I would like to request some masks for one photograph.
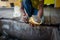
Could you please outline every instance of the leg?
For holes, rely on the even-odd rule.
[[[38,22],[42,21],[43,24],[44,20],[43,11],[44,0],[41,0],[39,6],[39,10],[35,9],[34,10],[34,14],[37,15],[37,18],[36,18]]]
[[[31,24],[36,25],[36,24],[39,25],[43,23],[44,21],[44,17],[42,17],[43,15],[43,8],[44,0],[42,0],[40,1],[39,10],[35,9],[34,10],[34,15],[37,15],[37,17],[33,16],[35,17],[30,18],[30,20]],[[31,21],[31,19],[32,19],[32,20]]]
[[[29,19],[30,25],[35,26],[37,25],[38,26],[43,23],[44,23],[44,16],[42,16],[44,14],[40,15],[43,17],[40,18],[40,16],[38,18],[37,14],[38,16],[38,10],[36,9],[34,9],[34,13],[33,16]]]
[[[32,5],[31,0],[23,0],[23,2],[22,3],[29,17],[31,17],[33,13],[33,9]]]

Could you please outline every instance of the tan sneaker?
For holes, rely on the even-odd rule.
[[[37,16],[33,16],[29,18],[29,23],[38,25],[42,24],[42,20],[40,19],[39,21]]]

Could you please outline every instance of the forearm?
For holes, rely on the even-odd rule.
[[[40,17],[40,19],[43,15],[43,8],[41,8],[38,13],[38,17]]]
[[[39,5],[38,17],[40,17],[41,18],[43,14],[43,10],[44,0],[43,0],[39,2],[41,3]]]

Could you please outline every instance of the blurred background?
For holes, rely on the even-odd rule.
[[[57,28],[52,28],[51,34],[50,34],[49,36],[51,40],[60,40],[60,0],[44,0],[44,16],[45,16],[45,19],[44,20],[45,20],[44,24],[47,24],[50,25],[50,26],[48,26],[47,30],[49,29],[50,30],[49,28],[50,28],[51,25],[50,24],[52,24],[53,26],[52,27],[56,27],[54,25],[56,25]],[[0,18],[12,18],[12,19],[15,19],[19,21],[19,19],[21,19],[21,16],[22,15],[20,11],[20,6],[22,5],[20,4],[20,0],[0,0]],[[9,20],[5,21],[4,20],[2,21],[2,20],[0,20],[1,21],[0,24],[1,25],[2,23],[1,22],[3,22],[3,26],[4,24],[7,24],[7,25],[11,26],[11,25],[18,25],[18,28],[17,28],[17,26],[16,26],[16,29],[18,29],[20,25],[23,25],[23,27],[22,30],[25,30],[25,25],[27,30],[29,30],[27,29],[27,25],[29,27],[29,25],[24,23],[22,23],[21,24],[17,22],[14,21],[12,22],[12,20],[9,21]],[[34,32],[34,30],[37,30],[35,28],[32,28],[33,30],[32,30],[33,33],[34,34],[33,36],[34,37],[34,35],[37,35],[37,34],[34,34],[34,33],[38,31],[39,32],[38,30]],[[8,40],[18,40],[18,39],[8,39]],[[43,32],[40,34],[45,33],[46,31]],[[48,33],[50,33],[50,31],[47,31]],[[45,40],[45,39],[42,38],[41,40],[42,40],[42,39]],[[50,37],[50,35],[53,35]],[[49,39],[46,39],[46,40],[49,40]],[[2,37],[4,38],[5,36]],[[36,28],[39,29],[39,28]],[[30,32],[31,30],[29,31]],[[27,35],[26,33],[25,34]],[[28,36],[25,36],[28,37]],[[3,40],[3,39],[0,39]],[[10,23],[12,23],[10,24]],[[45,27],[44,25],[43,25]],[[47,25],[46,26],[47,27]],[[37,5],[36,5],[37,6]],[[23,25],[24,24],[24,25]],[[1,26],[0,26],[1,27]],[[7,26],[6,26],[7,27]],[[12,26],[13,27],[13,26]],[[1,28],[0,28],[1,29]],[[31,28],[30,28],[31,29]],[[45,30],[45,29],[44,30]],[[19,31],[18,31],[19,32]],[[29,33],[28,33],[29,34]],[[31,33],[30,33],[31,34]],[[20,34],[21,35],[21,34]],[[47,35],[47,34],[46,34]],[[30,36],[31,37],[31,36]],[[44,36],[45,37],[45,36]],[[1,37],[0,37],[1,38]],[[6,39],[7,40],[7,39]]]

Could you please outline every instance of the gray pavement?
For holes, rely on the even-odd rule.
[[[13,17],[14,9],[15,8],[0,8],[0,19],[1,17],[8,18],[12,18]]]
[[[33,39],[35,40],[35,39],[38,40],[39,39],[39,40],[48,40],[51,39],[52,34],[51,33],[52,31],[51,31],[52,29],[49,28],[49,27],[48,28],[44,28],[45,26],[43,28],[42,27],[31,27],[29,24],[26,24],[26,23],[20,23],[16,21],[12,21],[12,20],[2,20],[2,23],[0,22],[1,24],[3,24],[3,27],[2,27],[4,31],[3,32],[18,37],[18,38],[23,38],[28,40],[28,39],[34,40]],[[60,9],[54,9],[54,8],[44,8],[44,16],[48,17],[48,19],[51,21],[51,23],[60,23],[59,19],[60,20]],[[7,18],[12,18],[13,11],[15,11],[13,9],[0,9],[0,14],[1,16],[0,17],[7,17]],[[27,38],[29,38],[27,39]],[[54,34],[54,33],[53,33]],[[59,39],[58,39],[59,40]]]
[[[60,23],[60,9],[50,8],[46,7],[48,8],[44,8],[44,16],[48,17],[48,21],[52,21],[50,22],[54,24],[55,23]],[[8,18],[13,18],[14,8],[0,8],[0,19],[1,17]]]

